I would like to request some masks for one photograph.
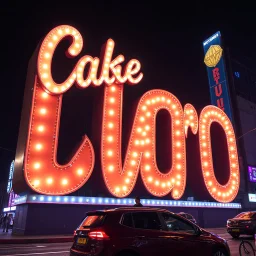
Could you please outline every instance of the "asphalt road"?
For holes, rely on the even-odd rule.
[[[71,246],[71,243],[55,243],[53,244],[31,244],[7,245],[1,244],[0,247],[0,256],[23,256],[27,255],[34,256],[69,256],[69,250]],[[231,237],[230,235],[225,232],[225,229],[218,229],[218,230],[217,234],[227,240],[231,250],[231,255],[234,256],[239,256],[239,245],[241,241],[241,239],[236,240]],[[244,237],[242,238],[246,238],[253,244],[254,244],[254,240],[252,238],[248,237]]]

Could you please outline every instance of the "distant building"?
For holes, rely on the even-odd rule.
[[[243,198],[244,208],[255,208],[256,205],[249,203],[249,199],[248,194],[256,194],[256,69],[253,63],[253,60],[245,57],[236,55],[231,52],[229,58],[230,84],[233,109],[235,120],[235,124],[237,140],[240,150],[241,187],[240,188]]]

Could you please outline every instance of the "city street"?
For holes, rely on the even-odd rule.
[[[19,256],[32,255],[30,256],[37,255],[41,255],[46,256],[50,255],[63,256],[68,256],[69,254],[69,250],[71,246],[72,243],[52,243],[48,244],[11,244],[7,245],[1,244],[0,247],[0,255],[3,256]]]
[[[16,244],[7,245],[1,244],[0,247],[0,255],[3,256],[19,256],[32,255],[30,256],[37,255],[42,255],[46,256],[55,255],[68,256],[69,254],[69,250],[71,246],[71,243],[52,243],[50,244]],[[226,233],[224,228],[222,229],[217,229],[215,230],[217,234],[227,240],[231,250],[231,255],[234,256],[239,256],[239,245],[241,240],[240,239],[236,240],[232,239],[230,235]],[[253,239],[249,237],[248,239],[253,243],[254,243]],[[214,232],[214,230],[210,230],[208,231]]]

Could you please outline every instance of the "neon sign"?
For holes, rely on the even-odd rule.
[[[121,64],[124,60],[124,56],[120,55],[112,61],[115,42],[110,38],[106,43],[100,72],[98,72],[100,62],[99,58],[87,55],[82,57],[68,77],[63,83],[58,84],[53,80],[51,72],[51,61],[56,47],[65,37],[72,37],[72,42],[67,52],[69,57],[77,56],[82,51],[83,39],[79,32],[71,26],[65,25],[57,27],[50,31],[43,41],[39,50],[37,66],[38,71],[35,77],[31,113],[26,150],[24,158],[24,174],[27,184],[35,191],[41,194],[52,195],[66,195],[79,189],[86,183],[93,171],[95,158],[93,145],[86,135],[69,163],[61,166],[56,159],[62,100],[63,95],[74,84],[81,88],[85,88],[91,85],[96,86],[104,85],[104,97],[102,123],[101,150],[101,162],[103,175],[106,187],[113,196],[121,198],[129,196],[135,185],[139,172],[141,172],[143,183],[150,194],[159,197],[169,194],[175,199],[181,198],[185,190],[186,184],[186,139],[188,128],[195,134],[199,132],[202,173],[207,189],[213,198],[220,202],[230,202],[235,198],[238,192],[240,181],[236,142],[233,127],[227,115],[220,109],[214,106],[206,106],[199,116],[192,104],[186,104],[183,108],[179,100],[168,91],[156,89],[147,92],[140,98],[134,119],[126,154],[123,163],[121,153],[122,115],[124,83],[135,85],[139,83],[143,77],[140,63],[137,59],[130,60],[123,70]],[[167,110],[171,116],[172,124],[172,131],[170,135],[172,139],[172,157],[172,166],[167,174],[161,173],[156,162],[156,116],[161,109]],[[230,167],[230,176],[227,184],[221,185],[215,177],[212,158],[210,127],[213,121],[220,124],[225,132],[228,143],[228,151]],[[84,77],[84,69],[86,65],[90,66],[88,74]]]

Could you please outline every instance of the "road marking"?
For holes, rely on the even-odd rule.
[[[47,246],[39,246],[41,245],[37,246],[18,246],[14,247],[10,245],[11,246],[4,246],[2,247],[1,245],[0,249],[28,249],[43,248]]]
[[[18,254],[12,254],[0,255],[3,256],[18,256],[33,255],[38,255],[53,254],[59,254],[64,253],[68,253],[71,251],[59,251],[57,252],[49,252],[35,253]]]

